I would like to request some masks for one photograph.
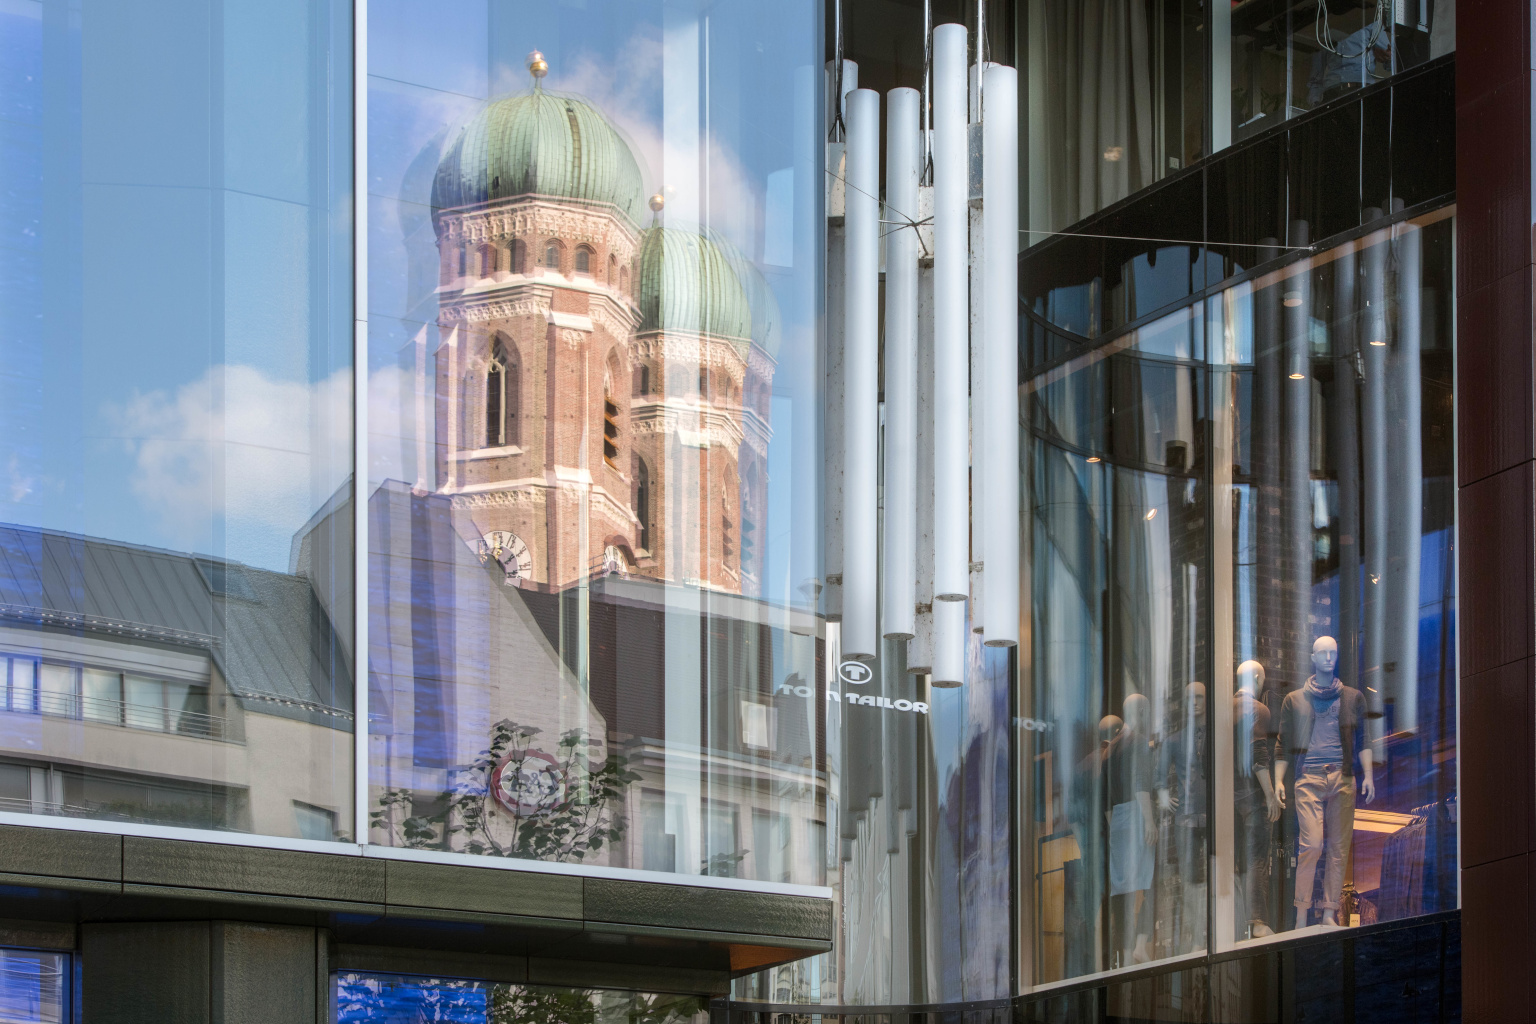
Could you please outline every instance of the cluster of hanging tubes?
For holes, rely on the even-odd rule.
[[[829,308],[829,318],[842,317],[841,658],[867,660],[876,656],[881,638],[909,641],[909,670],[931,673],[933,686],[963,683],[967,624],[990,646],[1014,646],[1019,638],[1020,524],[1018,342],[1018,122],[1016,69],[981,61],[968,67],[968,34],[963,25],[945,24],[932,31],[932,133],[920,123],[925,96],[908,87],[887,93],[884,209],[879,181],[881,98],[874,90],[847,88],[843,96],[843,309]],[[884,460],[881,466],[880,353],[880,245],[884,237]],[[920,210],[931,205],[932,251],[923,244]],[[844,61],[838,91],[856,82],[856,66]],[[975,187],[972,161],[979,132],[980,188]]]

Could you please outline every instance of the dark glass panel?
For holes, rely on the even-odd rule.
[[[1207,213],[1208,237],[1212,253],[1222,256],[1219,264],[1213,259],[1208,266],[1208,285],[1242,272],[1267,258],[1259,245],[1278,245],[1285,235],[1284,163],[1284,136],[1278,135],[1241,151],[1212,161],[1207,173]]]
[[[1450,194],[1455,188],[1455,100],[1454,65],[1447,63],[1398,84],[1393,91],[1392,126],[1392,191],[1395,206],[1410,207]]]
[[[1358,102],[1345,103],[1298,124],[1289,131],[1288,178],[1290,232],[1289,245],[1304,245],[1353,229],[1359,225],[1360,181],[1361,108]],[[1304,224],[1305,236],[1298,230]]]

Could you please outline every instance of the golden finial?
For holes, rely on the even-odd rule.
[[[530,73],[536,81],[546,77],[548,70],[548,64],[541,52],[535,49],[528,55],[526,64]]]
[[[659,213],[663,210],[665,203],[665,198],[662,192],[658,192],[650,197],[649,202],[649,207],[654,213]]]

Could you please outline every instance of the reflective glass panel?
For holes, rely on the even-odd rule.
[[[1026,384],[1026,576],[1032,588],[1032,629],[1023,647],[1026,856],[1032,977],[1043,983],[1308,928],[1363,925],[1456,907],[1454,536],[1451,220],[1441,212],[1324,252],[1105,344]]]
[[[69,971],[70,957],[66,954],[14,949],[0,949],[0,1020],[8,1024],[63,1024],[71,1019],[68,999],[71,988]]]
[[[370,623],[371,841],[424,849],[801,883],[823,880],[819,621],[817,335],[822,263],[819,7],[728,2],[702,7],[595,0],[531,8],[499,3],[445,12],[387,1],[370,4]]]
[[[348,520],[330,516],[351,494],[351,5],[319,0],[281,0],[257,5],[200,0],[168,8],[111,0],[87,5],[19,0],[0,6],[4,155],[0,168],[0,475],[0,659],[10,668],[0,726],[0,767],[23,784],[6,791],[4,810],[297,836],[291,800],[327,808],[347,830],[352,819],[351,545]]]
[[[1456,700],[1452,220],[1440,219],[1381,232],[1236,290],[1211,307],[1213,329],[1223,340],[1213,351],[1214,567],[1215,675],[1224,698],[1215,709],[1216,862],[1230,864],[1237,884],[1213,909],[1223,944],[1311,926],[1370,924],[1456,907]]]
[[[1215,5],[1212,12],[1213,74],[1212,86],[1214,150],[1240,142],[1302,113],[1455,50],[1455,0],[1242,0]]]
[[[520,1024],[524,1022],[561,1022],[565,1024],[704,1024],[708,1019],[708,1000],[691,996],[595,989],[561,988],[433,977],[342,972],[334,976],[335,1021],[339,1024],[416,1024],[423,1021],[442,1021],[457,1024]]]
[[[1205,155],[1206,10],[1197,0],[1159,0],[1122,3],[1111,0],[1030,0],[1018,6],[1021,85],[1027,92],[1027,104],[1020,102],[1027,142],[1028,199],[1020,207],[1026,227],[1040,233],[1024,236],[1027,246],[1189,165]]]

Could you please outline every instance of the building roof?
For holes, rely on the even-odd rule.
[[[432,204],[435,209],[449,209],[523,195],[553,196],[612,206],[638,227],[645,207],[640,169],[628,144],[603,115],[583,99],[537,89],[492,102],[463,128],[440,161],[433,186]]]
[[[351,672],[333,625],[306,578],[221,560],[36,528],[0,524],[0,620],[133,643],[148,643],[207,652],[230,691],[249,711],[303,719],[350,730],[352,702]]]
[[[642,314],[638,332],[671,331],[694,333],[749,342],[754,334],[752,308],[737,271],[723,250],[711,239],[696,231],[656,226],[644,232],[637,259],[637,278],[634,292]]]

